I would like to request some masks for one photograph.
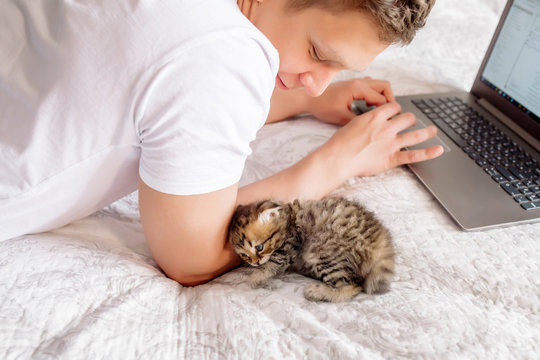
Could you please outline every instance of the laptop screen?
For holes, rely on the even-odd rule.
[[[501,97],[527,115],[531,119],[540,125],[540,0],[515,0],[509,11],[497,37],[480,77],[481,81],[492,89]]]

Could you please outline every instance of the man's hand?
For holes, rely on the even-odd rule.
[[[406,129],[414,125],[416,121],[415,115],[408,113],[400,114],[401,108],[398,103],[392,102],[380,106],[369,112],[355,117],[347,124],[338,130],[321,149],[325,156],[335,158],[336,163],[341,170],[343,179],[355,176],[365,176],[374,175],[404,164],[423,161],[435,158],[443,153],[443,146],[434,146],[426,149],[410,150],[404,150],[404,148],[421,143],[436,135],[436,128],[432,126],[425,128],[402,133]]]
[[[303,113],[311,113],[320,120],[329,123],[343,125],[349,122],[356,115],[351,112],[351,106],[354,100],[365,100],[368,105],[380,106],[388,102],[396,101],[389,82],[381,80],[375,80],[367,77],[360,79],[354,79],[346,81],[341,81],[330,84],[323,94],[318,97],[310,97],[303,88],[288,90],[281,90],[277,87],[272,95],[270,112],[268,116],[267,123],[279,121]]]
[[[360,79],[354,79],[347,81],[343,81],[332,83],[321,96],[307,100],[309,112],[322,121],[335,124],[344,125],[356,116],[351,111],[351,106],[354,100],[364,100],[367,105],[379,106],[389,102],[396,101],[389,82],[381,80],[375,80],[368,77]]]

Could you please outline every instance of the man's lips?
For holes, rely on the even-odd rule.
[[[276,83],[280,89],[284,90],[288,90],[289,89],[284,83],[281,79],[279,75],[277,75],[276,78]]]

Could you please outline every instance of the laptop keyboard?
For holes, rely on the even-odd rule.
[[[540,209],[540,167],[538,162],[528,154],[517,144],[475,110],[457,97],[446,97],[442,98],[416,99],[411,101],[468,155],[479,166],[518,204],[525,210]]]

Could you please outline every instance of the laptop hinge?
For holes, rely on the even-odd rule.
[[[507,116],[483,98],[479,98],[476,102],[480,105],[493,115],[499,120],[513,131],[522,138],[528,143],[535,149],[540,152],[540,142],[530,135],[522,128],[514,122]]]

